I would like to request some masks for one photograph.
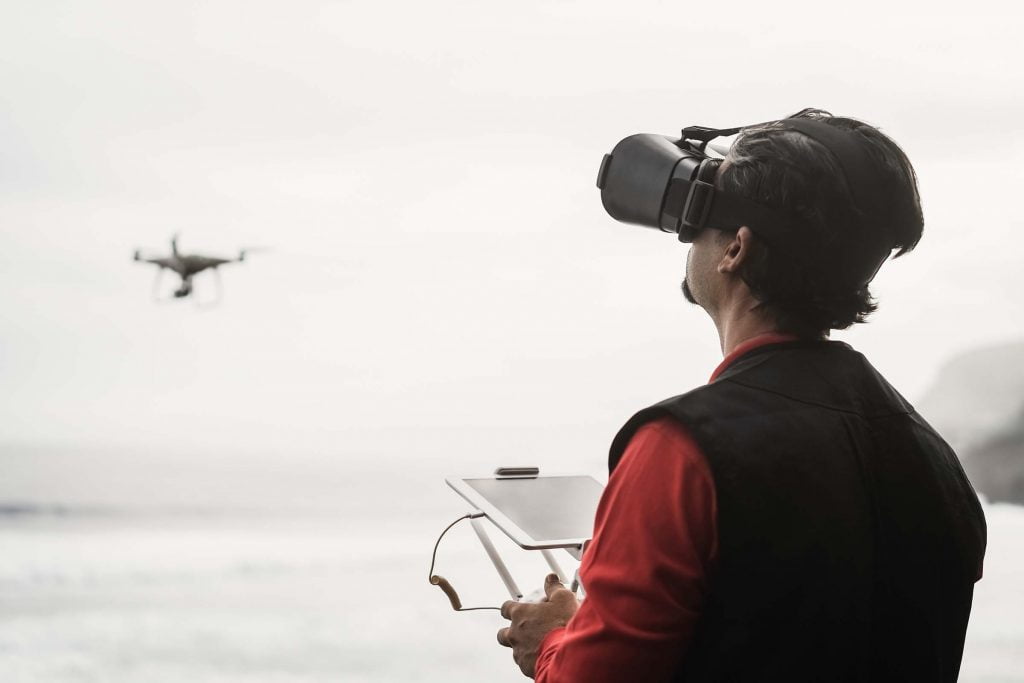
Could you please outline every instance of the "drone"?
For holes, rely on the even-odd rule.
[[[180,285],[173,293],[174,299],[181,299],[190,296],[193,292],[193,277],[200,272],[209,270],[217,276],[218,294],[218,302],[222,292],[218,268],[223,265],[244,262],[248,252],[255,251],[251,249],[244,249],[240,250],[237,258],[222,258],[206,256],[195,254],[183,254],[179,252],[177,244],[177,234],[170,239],[171,253],[168,257],[144,258],[138,248],[134,253],[134,261],[157,265],[158,269],[153,289],[154,298],[159,300],[159,290],[161,277],[165,269],[173,271],[180,277]]]

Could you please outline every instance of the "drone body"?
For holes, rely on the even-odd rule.
[[[150,263],[158,266],[157,278],[154,284],[154,294],[159,286],[160,277],[165,269],[173,271],[180,277],[180,285],[173,293],[174,298],[185,298],[192,294],[193,290],[192,277],[203,271],[209,270],[219,275],[218,268],[223,265],[231,263],[239,263],[245,260],[247,250],[241,249],[237,258],[226,258],[212,257],[195,254],[183,254],[178,251],[177,242],[176,234],[171,240],[171,255],[153,258],[143,258],[139,249],[134,252],[134,261]]]

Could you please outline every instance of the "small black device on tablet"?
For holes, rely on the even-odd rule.
[[[498,467],[495,471],[495,476],[500,477],[535,477],[539,475],[539,468],[535,467]]]

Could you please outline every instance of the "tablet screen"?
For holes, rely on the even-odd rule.
[[[597,481],[588,476],[556,476],[552,477],[496,479],[490,478],[464,479],[465,482],[536,541],[543,542],[558,539],[586,539],[592,537],[595,513],[603,488]]]

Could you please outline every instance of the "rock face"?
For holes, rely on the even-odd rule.
[[[1024,341],[969,352],[955,358],[942,368],[935,383],[916,405],[918,410],[956,449],[975,488],[991,500],[1024,504]]]
[[[982,492],[992,501],[1003,501],[1024,504],[1024,409],[1015,420],[1003,430],[984,442],[970,449],[964,460],[965,469],[976,489]]]

